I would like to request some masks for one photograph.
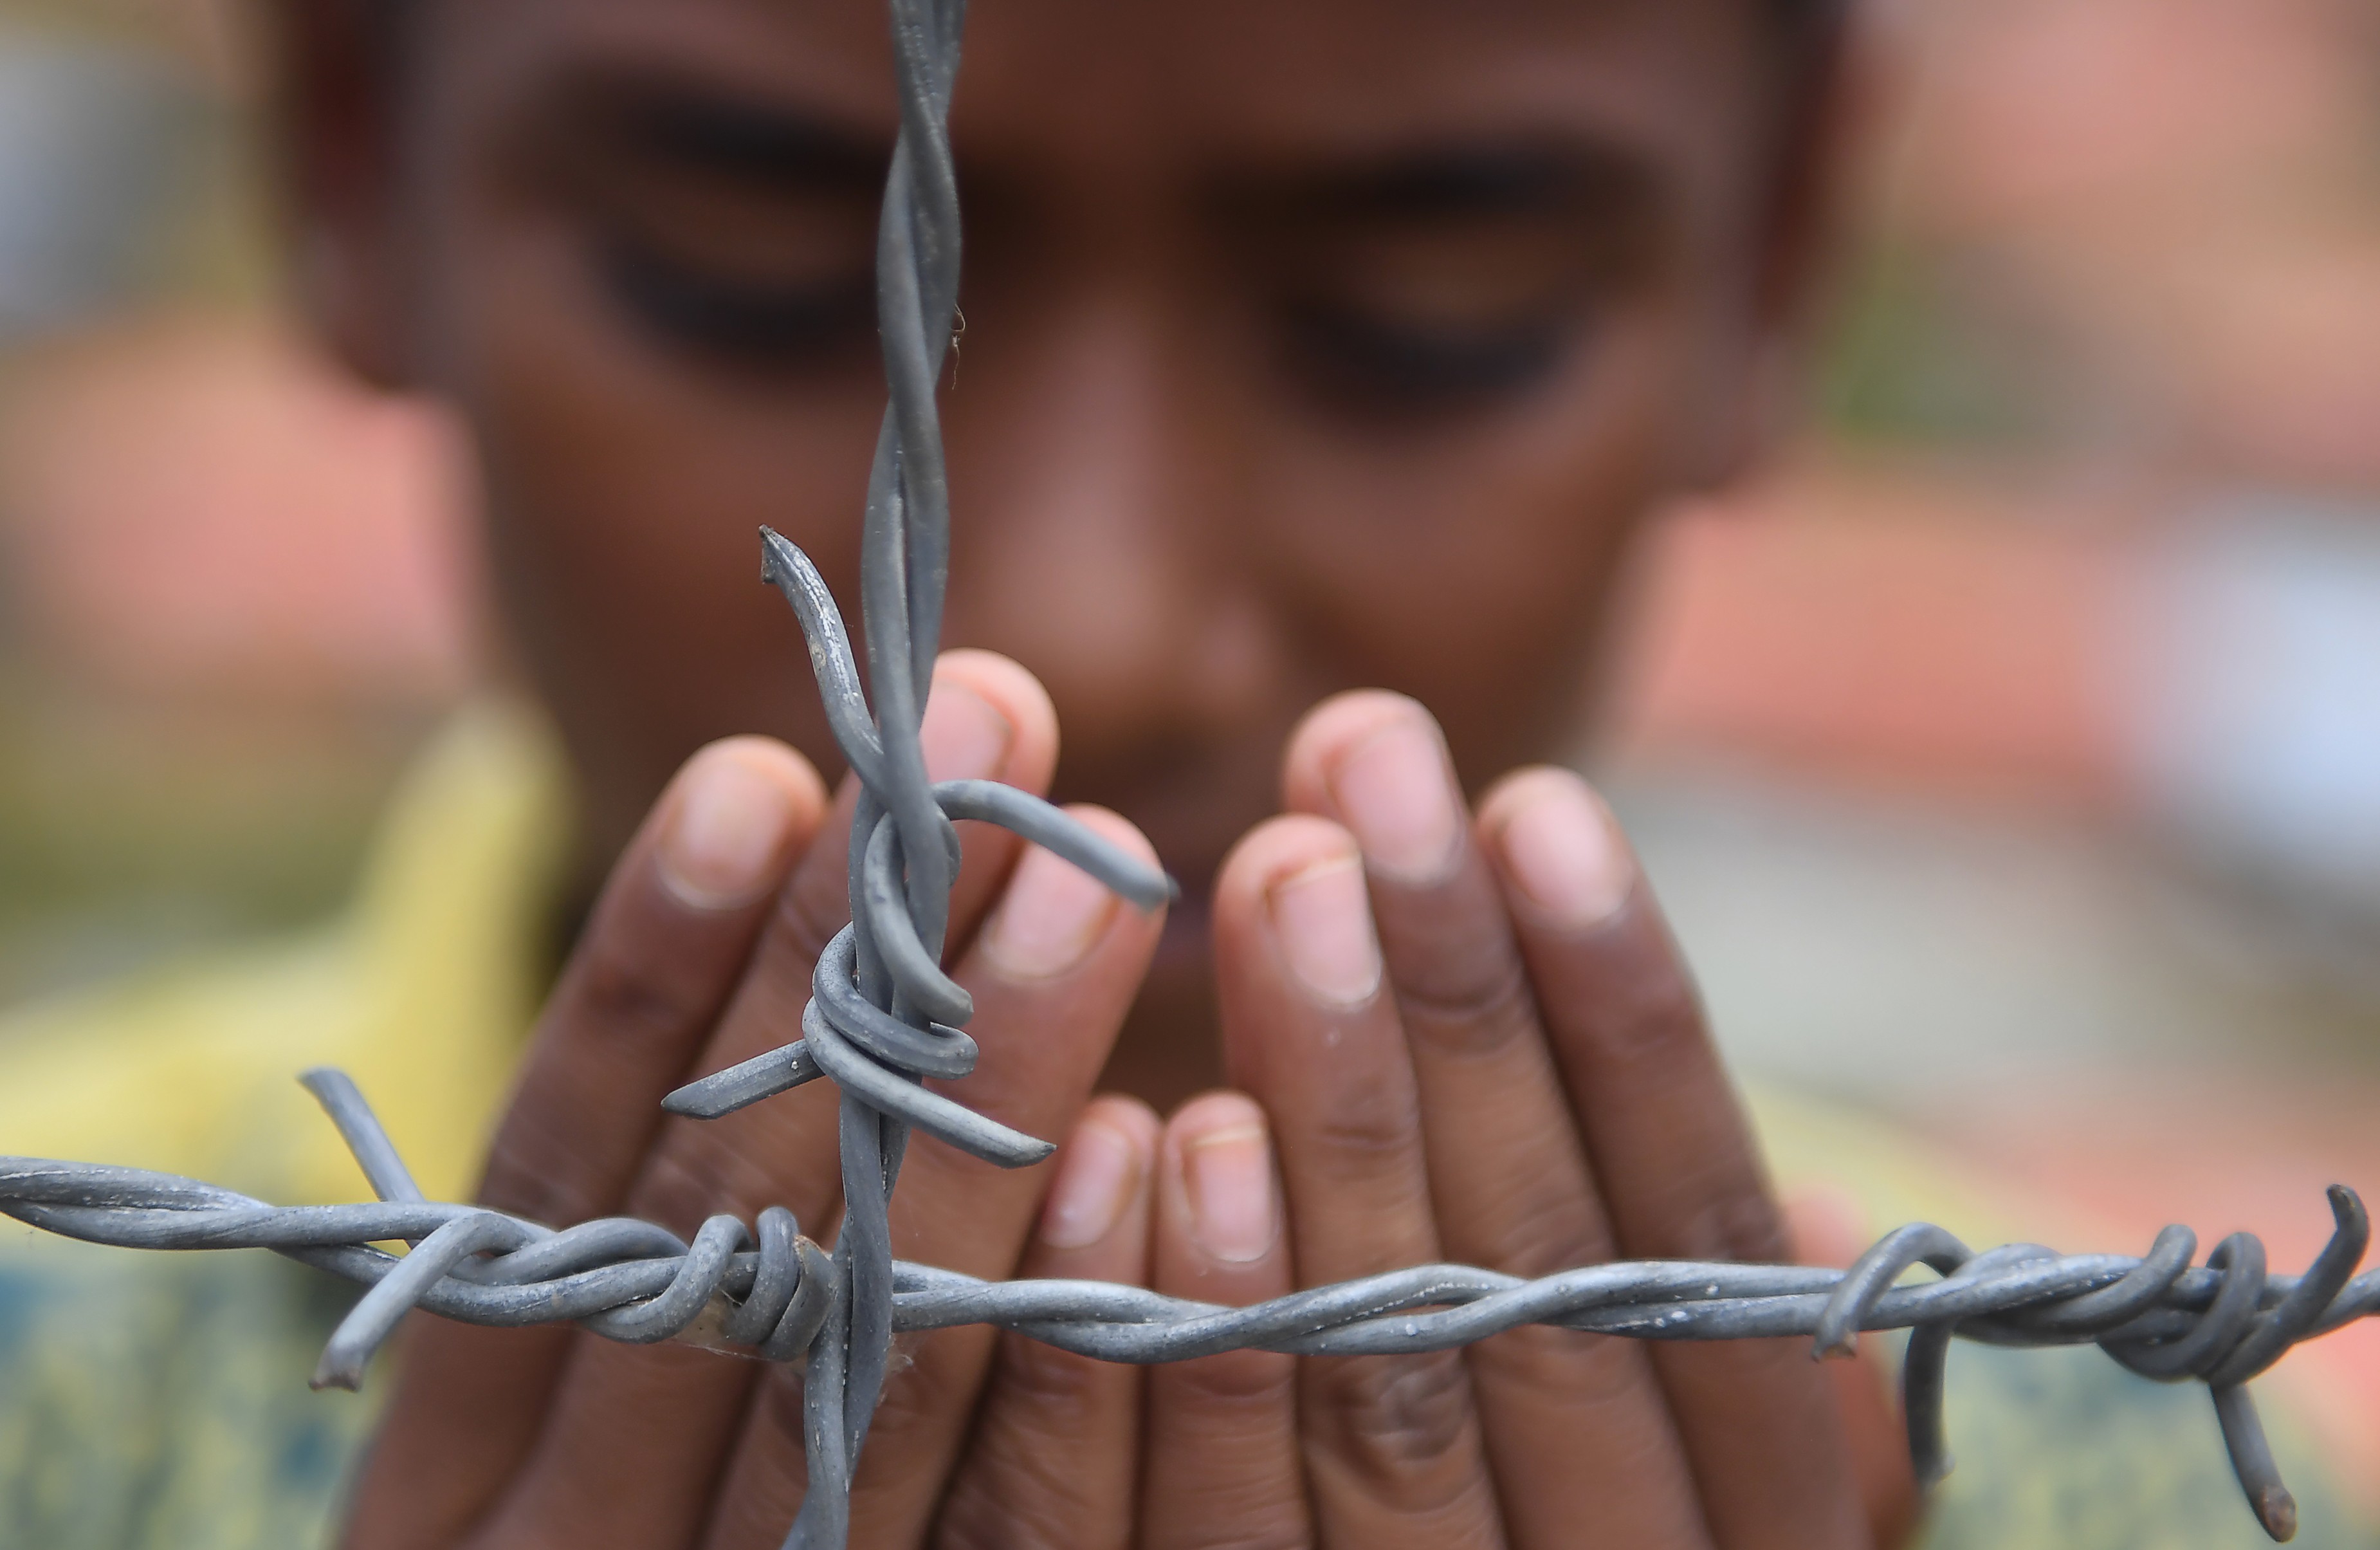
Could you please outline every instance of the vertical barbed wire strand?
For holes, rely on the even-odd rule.
[[[985,1121],[917,1086],[922,1077],[965,1075],[977,1053],[963,1031],[973,1005],[940,968],[958,859],[953,816],[1001,823],[1059,851],[1147,909],[1172,897],[1171,883],[1035,799],[979,781],[935,787],[925,767],[919,736],[938,650],[951,551],[948,489],[936,396],[955,315],[962,243],[956,177],[946,122],[961,50],[965,0],[889,0],[899,121],[878,224],[876,300],[889,398],[872,458],[863,525],[860,601],[872,712],[849,659],[849,641],[832,596],[798,548],[764,531],[764,580],[778,583],[800,617],[831,724],[861,787],[849,840],[848,882],[852,924],[821,958],[798,1044],[672,1096],[681,1113],[722,1113],[820,1073],[836,1080],[844,1217],[833,1254],[834,1292],[810,1349],[804,1400],[808,1490],[786,1545],[833,1550],[848,1538],[850,1482],[884,1382],[892,1335],[894,1282],[888,1208],[914,1125],[1006,1166],[1024,1166],[1048,1156],[1051,1146]]]
[[[889,396],[869,482],[862,547],[863,618],[883,757],[873,786],[864,783],[848,846],[857,985],[868,1003],[912,1022],[914,999],[892,980],[865,905],[867,857],[880,809],[892,814],[906,871],[905,905],[920,949],[939,959],[953,873],[929,788],[919,739],[948,569],[948,506],[934,385],[942,349],[928,336],[931,320],[954,306],[959,251],[957,197],[945,122],[955,69],[962,0],[890,0],[901,122],[880,216],[877,265],[879,320]],[[892,1338],[889,1202],[907,1143],[907,1127],[844,1085],[839,1109],[845,1218],[835,1251],[838,1295],[820,1341],[842,1349],[813,1356],[805,1393],[809,1488],[786,1545],[839,1550],[847,1541],[850,1483],[884,1379]]]

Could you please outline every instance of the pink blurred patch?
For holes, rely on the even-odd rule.
[[[1936,228],[2000,231],[2048,221],[2104,222],[2111,212],[2137,219],[2161,203],[2203,201],[2256,183],[2278,165],[2334,157],[2361,137],[2363,67],[2350,43],[2363,18],[2340,0],[1937,0],[1896,7],[1888,31],[1920,77],[1925,104],[1906,129],[1927,174],[1914,189],[1921,222]]]
[[[469,478],[457,436],[443,415],[417,402],[367,393],[270,321],[206,319],[154,323],[65,347],[19,364],[0,416],[0,539],[35,651],[60,669],[144,692],[273,700],[431,701],[454,695],[471,677],[479,580]]]
[[[1806,461],[1733,496],[1679,512],[1656,531],[1646,569],[1648,584],[1615,706],[1614,740],[1622,758],[1658,762],[1718,759],[1878,784],[2091,806],[2120,801],[2127,763],[2119,712],[2125,690],[2111,639],[2124,562],[2110,535],[2133,522],[2127,504],[2105,495],[2028,488],[2017,480],[1964,481],[1919,468],[1820,458]]]

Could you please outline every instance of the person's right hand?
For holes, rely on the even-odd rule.
[[[1616,1260],[1777,1262],[1792,1247],[1755,1136],[1706,1024],[1682,956],[1617,821],[1577,775],[1548,767],[1512,772],[1470,802],[1434,718],[1402,695],[1354,690],[1309,714],[1285,751],[1282,815],[1257,825],[1221,864],[1208,900],[1227,1090],[1194,1098],[1169,1119],[1157,1154],[1153,1288],[1201,1303],[1246,1305],[1415,1266],[1456,1263],[1528,1279]],[[1451,1350],[1304,1358],[1245,1349],[1151,1368],[1147,1383],[1137,1544],[1147,1550],[1315,1545],[1378,1550],[1549,1550],[1583,1545],[1698,1550],[1889,1550],[1904,1542],[1915,1492],[1883,1390],[1854,1364],[1819,1369],[1805,1338],[1640,1342],[1528,1324]],[[997,1505],[1038,1486],[965,1472],[953,1499]],[[969,1534],[958,1546],[1013,1543]]]
[[[817,773],[785,745],[745,737],[712,745],[689,760],[619,861],[544,1012],[485,1171],[481,1202],[551,1226],[627,1214],[689,1234],[707,1215],[788,1205],[812,1237],[831,1243],[840,1202],[835,1093],[824,1081],[716,1122],[665,1117],[658,1103],[671,1088],[795,1038],[818,953],[847,919],[844,839],[855,793],[848,782],[832,814]],[[776,1546],[797,1508],[805,1484],[798,1373],[681,1345],[626,1347],[567,1329],[485,1330],[420,1316],[406,1333],[395,1400],[358,1485],[346,1534],[347,1549]],[[1030,1134],[1068,1137],[1054,1169],[1003,1172],[920,1136],[910,1148],[892,1219],[897,1254],[987,1277],[1147,1278],[1149,1186],[1138,1162],[1154,1149],[1157,1120],[1143,1105],[1088,1096],[1154,948],[1160,926],[1053,856],[971,824],[949,933],[954,977],[973,994],[985,1061],[962,1089],[967,1105]],[[969,1328],[920,1342],[878,1410],[852,1504],[854,1544],[919,1544],[965,1458],[976,1475],[1035,1466],[1050,1488],[1006,1496],[1030,1522],[1000,1522],[1001,1504],[978,1503],[967,1529],[978,1542],[1093,1544],[1129,1537],[1137,1453],[1138,1373],[1089,1364]],[[1043,792],[1056,763],[1056,721],[1039,685],[1006,659],[961,651],[943,657],[924,725],[927,763],[934,778],[985,777]],[[1113,814],[1077,809],[1077,816],[1139,855],[1151,854],[1138,834]]]

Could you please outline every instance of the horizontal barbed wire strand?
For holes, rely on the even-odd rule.
[[[2234,1234],[2198,1267],[2189,1228],[2166,1227],[2144,1256],[2066,1255],[2029,1243],[1973,1253],[1940,1228],[1920,1224],[1889,1233],[1847,1271],[1799,1266],[1619,1261],[1528,1280],[1459,1264],[1414,1267],[1232,1309],[1109,1283],[1052,1280],[994,1282],[888,1258],[883,1325],[889,1335],[986,1324],[1103,1361],[1152,1364],[1248,1348],[1310,1356],[1407,1354],[1461,1347],[1525,1324],[1654,1341],[1809,1336],[1816,1356],[1849,1354],[1858,1332],[1912,1331],[1902,1380],[1912,1462],[1927,1484],[1949,1469],[1941,1422],[1943,1355],[1953,1337],[2022,1349],[2092,1343],[2144,1377],[2207,1383],[2239,1482],[2260,1522],[2276,1540],[2295,1532],[2295,1506],[2279,1478],[2244,1385],[2297,1344],[2380,1312],[2380,1271],[2354,1274],[2369,1242],[2369,1219],[2353,1190],[2333,1187],[2334,1235],[2304,1275],[2269,1275],[2255,1239]],[[89,1243],[153,1250],[273,1250],[368,1288],[326,1346],[315,1385],[356,1386],[373,1353],[413,1308],[466,1323],[504,1327],[575,1322],[608,1338],[637,1344],[675,1338],[817,1367],[848,1293],[846,1273],[775,1206],[752,1224],[714,1215],[686,1242],[651,1223],[612,1217],[558,1230],[479,1207],[423,1202],[363,1097],[336,1071],[306,1076],[383,1200],[367,1204],[282,1208],[188,1178],[100,1165],[0,1158],[0,1214]],[[402,1257],[372,1246],[402,1239],[417,1247]],[[1900,1284],[1920,1264],[1938,1279]]]

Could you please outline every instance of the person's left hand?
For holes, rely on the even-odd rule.
[[[1551,768],[1508,775],[1470,812],[1435,723],[1417,703],[1388,693],[1349,693],[1311,713],[1286,754],[1286,816],[1258,826],[1222,868],[1212,903],[1229,1092],[1191,1100],[1135,1162],[1061,1154],[1048,1217],[1062,1238],[1133,1195],[1119,1181],[1153,1174],[1152,1285],[1172,1295],[1235,1305],[1401,1267],[1455,1261],[1530,1277],[1620,1258],[1774,1262],[1791,1258],[1789,1236],[1674,945],[1616,823],[1579,778]],[[1247,1351],[1149,1369],[1139,1430],[1136,1506],[1111,1492],[1101,1513],[1079,1512],[1082,1483],[1127,1435],[1086,1452],[1068,1415],[1120,1380],[1096,1363],[1007,1336],[1000,1385],[938,1519],[941,1544],[984,1544],[983,1525],[1068,1527],[1034,1543],[1136,1543],[1160,1549],[1215,1545],[1802,1547],[1896,1546],[1913,1524],[1915,1492],[1886,1396],[1866,1363],[1815,1366],[1806,1339],[1649,1345],[1532,1325],[1434,1356],[1303,1360]]]

